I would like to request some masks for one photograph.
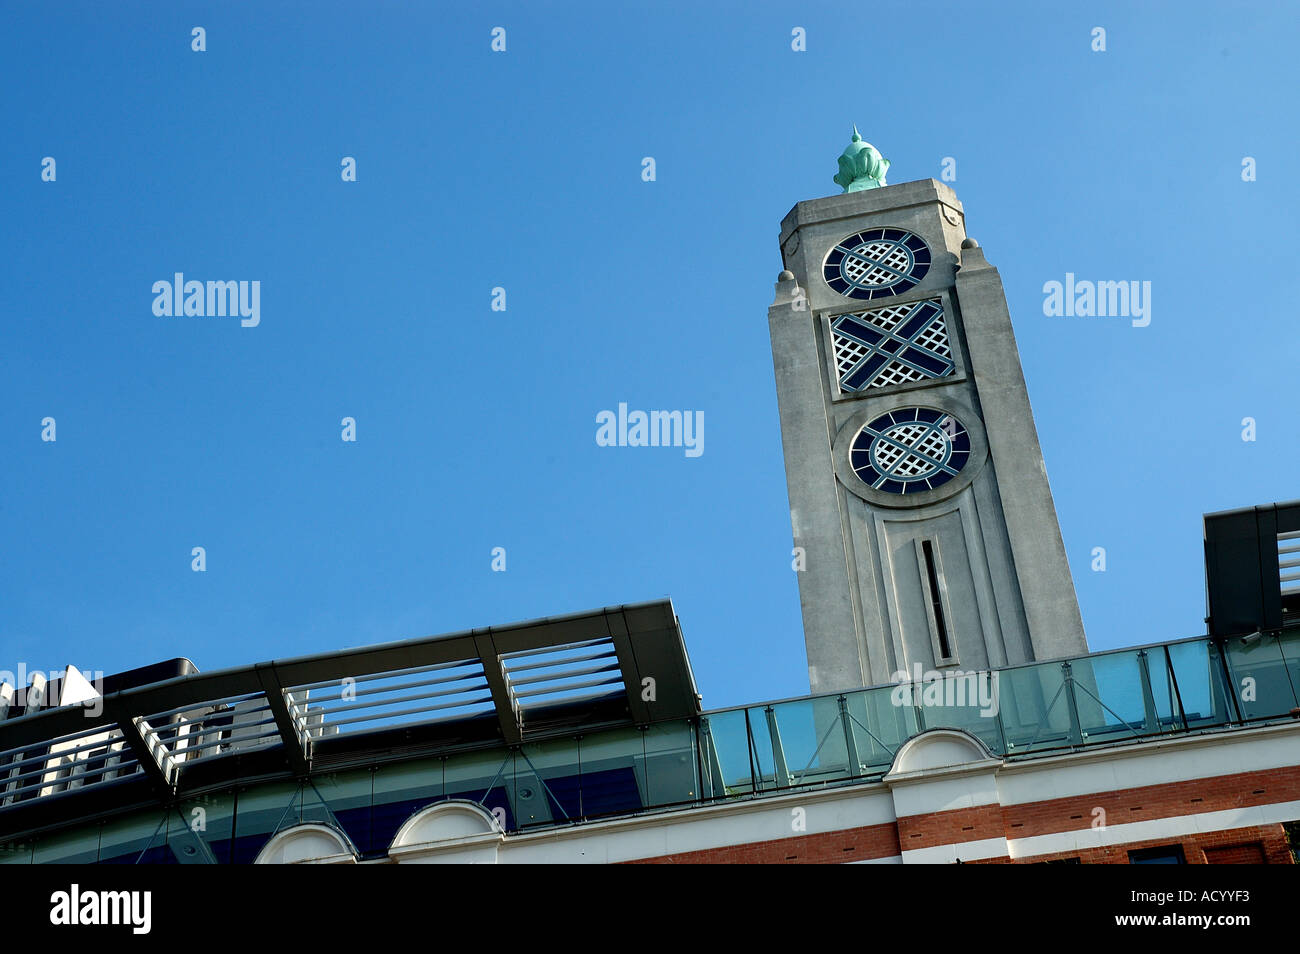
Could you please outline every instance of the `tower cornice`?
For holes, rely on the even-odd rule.
[[[847,193],[798,202],[782,220],[779,242],[783,246],[790,235],[804,226],[832,222],[857,216],[890,211],[899,211],[916,206],[939,203],[964,219],[964,209],[954,190],[945,184],[933,179],[923,179],[882,187],[877,189]]]

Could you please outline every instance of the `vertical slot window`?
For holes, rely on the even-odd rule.
[[[921,540],[921,547],[928,598],[931,606],[935,628],[935,635],[940,659],[945,662],[954,658],[948,622],[945,615],[939,579],[939,573],[932,539]]]

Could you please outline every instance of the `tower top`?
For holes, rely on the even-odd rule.
[[[851,142],[838,159],[839,171],[833,181],[842,186],[845,193],[877,188],[887,185],[885,179],[890,163],[874,146],[863,140],[854,124]]]

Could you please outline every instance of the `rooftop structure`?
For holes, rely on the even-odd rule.
[[[315,824],[339,835],[351,860],[388,860],[402,825],[421,811],[442,803],[477,806],[491,815],[503,836],[543,830],[574,830],[594,821],[879,783],[899,775],[908,743],[937,731],[959,732],[976,741],[984,757],[1008,764],[1200,736],[1212,742],[1276,723],[1293,727],[1300,708],[1300,626],[1234,637],[1201,637],[983,672],[932,674],[913,681],[700,713],[671,604],[662,602],[207,674],[191,673],[104,696],[101,718],[88,720],[80,703],[18,717],[0,725],[0,823],[3,861],[251,863],[280,832]],[[487,671],[499,667],[505,705],[494,705]],[[650,702],[638,688],[647,677],[665,694]],[[1235,689],[1246,679],[1256,687],[1248,700]],[[283,732],[275,713],[288,714]]]

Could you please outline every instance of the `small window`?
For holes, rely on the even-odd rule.
[[[1180,844],[1129,851],[1129,864],[1186,864],[1183,850]]]
[[[936,541],[930,538],[917,540],[918,560],[922,579],[921,583],[932,640],[933,651],[937,665],[950,665],[957,662],[957,653],[946,596],[942,567]]]

